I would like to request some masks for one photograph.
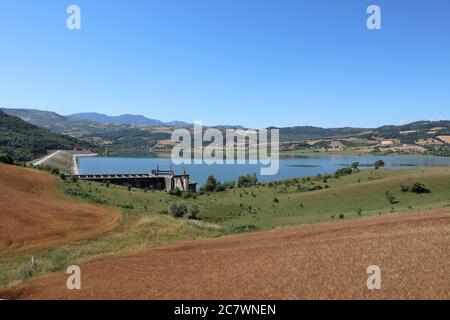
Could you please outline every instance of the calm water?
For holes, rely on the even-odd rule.
[[[207,164],[193,165],[189,164],[184,166],[187,172],[191,175],[191,179],[197,181],[201,187],[209,175],[213,175],[221,181],[230,180],[236,180],[239,175],[251,174],[256,172],[260,181],[268,181],[299,177],[310,176],[318,174],[332,173],[345,165],[349,165],[354,162],[359,162],[362,164],[372,164],[377,160],[382,159],[386,164],[401,165],[408,165],[420,167],[450,165],[450,158],[434,157],[412,157],[390,156],[353,156],[328,155],[324,156],[316,156],[297,158],[290,158],[280,159],[279,171],[277,175],[271,176],[260,176],[260,165],[205,165]],[[170,168],[171,160],[167,158],[139,158],[117,157],[82,157],[78,159],[79,171],[80,174],[136,173],[148,173],[159,165],[160,170],[166,170]],[[183,173],[183,167],[179,165],[171,165],[177,173]],[[386,168],[395,169],[400,169],[411,168],[407,166],[393,166]]]

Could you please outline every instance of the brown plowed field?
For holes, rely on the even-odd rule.
[[[66,274],[58,273],[0,294],[4,298],[41,299],[291,299],[432,299],[450,299],[450,210],[443,210],[321,224],[205,240],[193,241],[149,250],[139,254],[102,260],[82,265],[82,289],[73,291],[66,289]],[[368,290],[366,268],[371,265],[378,265],[381,269],[381,290]]]
[[[119,224],[122,216],[121,212],[117,210],[79,202],[70,199],[62,194],[59,188],[57,179],[49,174],[35,170],[0,164],[0,252],[10,250],[14,251],[44,248],[67,242],[83,239],[106,232]]]

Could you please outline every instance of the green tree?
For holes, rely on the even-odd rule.
[[[375,161],[374,165],[375,169],[378,169],[385,166],[385,162],[382,160],[379,160]]]
[[[355,170],[358,170],[358,168],[360,165],[360,163],[358,162],[353,162],[350,167]]]
[[[14,164],[14,161],[10,154],[6,152],[1,152],[0,155],[0,163],[10,164]]]
[[[212,175],[210,175],[207,179],[207,180],[202,189],[206,192],[213,192],[216,190],[217,186],[217,182],[216,178]]]
[[[238,183],[238,187],[247,187],[252,186],[257,184],[258,180],[255,172],[251,175],[240,176],[239,175],[237,185]]]

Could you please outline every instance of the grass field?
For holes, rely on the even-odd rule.
[[[63,269],[68,265],[125,253],[135,252],[158,245],[191,239],[207,238],[248,231],[267,230],[284,226],[300,225],[326,221],[348,219],[393,213],[409,212],[450,206],[450,168],[429,168],[423,169],[388,170],[366,170],[339,178],[321,176],[288,180],[245,188],[238,188],[216,193],[197,194],[189,199],[182,199],[161,191],[147,191],[84,181],[74,182],[60,182],[65,193],[80,200],[121,208],[124,212],[124,221],[120,227],[107,235],[49,249],[24,253],[0,253],[0,286],[13,285],[25,280],[22,271],[24,266],[33,256],[39,263],[40,268],[36,275],[41,275]],[[175,201],[185,201],[189,208],[196,204],[200,209],[199,220],[175,219],[167,214],[169,205]],[[401,191],[399,187],[416,181],[424,183],[431,193],[419,194]]]

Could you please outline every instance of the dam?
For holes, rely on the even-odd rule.
[[[165,190],[168,192],[177,189],[184,192],[189,192],[187,191],[195,192],[196,190],[197,182],[190,180],[190,176],[186,172],[177,175],[173,170],[159,170],[159,168],[148,173],[142,174],[95,174],[73,175],[80,180],[83,180],[114,184],[136,188],[154,190]]]

